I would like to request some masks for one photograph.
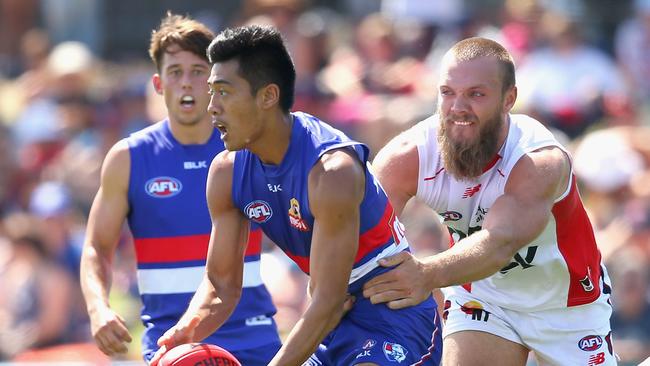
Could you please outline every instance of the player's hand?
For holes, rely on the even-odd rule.
[[[384,267],[397,267],[376,277],[365,283],[363,287],[363,295],[370,300],[372,304],[383,303],[387,303],[387,306],[392,309],[399,309],[419,304],[431,295],[431,291],[427,285],[422,263],[409,252],[404,251],[392,256],[379,260],[379,264]]]
[[[105,307],[94,312],[90,312],[91,329],[92,335],[99,349],[105,354],[109,356],[126,353],[128,350],[126,343],[130,343],[132,339],[124,320],[121,316],[108,307]]]
[[[200,315],[196,315],[187,322],[182,322],[182,320],[163,334],[157,341],[158,346],[160,347],[156,352],[150,362],[150,366],[156,366],[164,354],[169,350],[178,345],[192,342],[193,340],[194,332],[200,321]]]

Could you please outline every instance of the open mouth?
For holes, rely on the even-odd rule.
[[[190,108],[194,106],[195,105],[195,101],[194,97],[188,95],[181,97],[181,106],[185,107],[186,108]]]
[[[227,133],[227,129],[225,126],[225,125],[218,121],[212,121],[213,126],[217,129],[218,129],[221,134],[223,135]]]

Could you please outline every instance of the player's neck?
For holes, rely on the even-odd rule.
[[[184,124],[170,120],[169,126],[172,134],[179,143],[184,145],[205,144],[211,137],[214,128],[208,119],[204,119],[194,124]]]
[[[292,127],[294,122],[291,114],[278,113],[274,115],[272,119],[267,122],[267,127],[265,130],[263,138],[259,140],[256,146],[251,146],[249,150],[259,157],[263,163],[273,165],[280,165],[289,147],[291,136]]]

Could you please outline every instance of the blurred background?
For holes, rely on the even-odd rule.
[[[615,349],[624,365],[636,365],[650,355],[650,0],[240,0],[136,0],[0,0],[0,362],[91,365],[142,364],[139,346],[139,299],[136,294],[134,251],[127,226],[118,249],[111,304],[128,320],[134,339],[128,355],[110,361],[95,349],[79,287],[78,270],[86,218],[99,182],[99,173],[105,152],[119,139],[166,116],[161,98],[154,94],[149,82],[154,69],[147,55],[150,34],[167,10],[196,17],[215,30],[248,23],[274,24],[283,32],[297,65],[296,109],[312,113],[369,145],[374,154],[393,136],[434,112],[436,103],[436,70],[442,54],[457,41],[475,34],[494,39],[506,46],[516,58],[519,99],[514,112],[527,113],[545,123],[574,154],[574,169],[613,283],[613,325]],[[278,323],[284,333],[293,325],[305,305],[305,276],[268,242],[263,259],[263,275],[278,307]],[[416,256],[445,250],[446,236],[433,213],[415,201],[411,213],[403,219]]]

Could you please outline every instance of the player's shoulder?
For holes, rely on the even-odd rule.
[[[432,133],[435,134],[438,121],[437,115],[434,115],[415,124],[394,137],[379,151],[377,155],[384,155],[384,157],[390,157],[406,155],[416,152],[418,145],[425,144],[429,140]]]
[[[386,167],[390,167],[391,171],[396,170],[408,169],[412,166],[417,166],[418,162],[418,146],[422,145],[426,142],[429,131],[432,127],[432,117],[421,121],[395,136],[383,147],[379,150],[372,163],[373,168],[381,170]]]
[[[165,119],[133,132],[125,138],[130,148],[135,149],[144,148],[151,145],[162,146],[174,145],[170,138],[171,133],[168,126],[168,120]]]
[[[313,166],[309,172],[308,184],[309,198],[313,211],[316,206],[322,208],[329,208],[340,205],[354,205],[359,204],[363,196],[363,192],[365,173],[365,168],[352,150],[345,148],[331,150],[325,153],[321,157]]]
[[[557,146],[545,146],[526,153],[515,165],[508,179],[507,187],[508,191],[517,186],[520,186],[525,194],[533,191],[546,192],[549,198],[556,198],[565,192],[570,179],[571,169],[570,162],[566,152]]]
[[[113,145],[106,155],[102,166],[101,181],[103,186],[114,185],[124,186],[128,184],[131,163],[129,146],[126,139],[122,139]]]
[[[129,144],[127,138],[123,138],[114,144],[108,151],[104,160],[104,164],[113,163],[119,164],[130,163],[130,149]]]
[[[216,155],[211,162],[210,171],[215,171],[219,172],[228,171],[232,171],[235,161],[236,153],[235,151],[223,150]]]

